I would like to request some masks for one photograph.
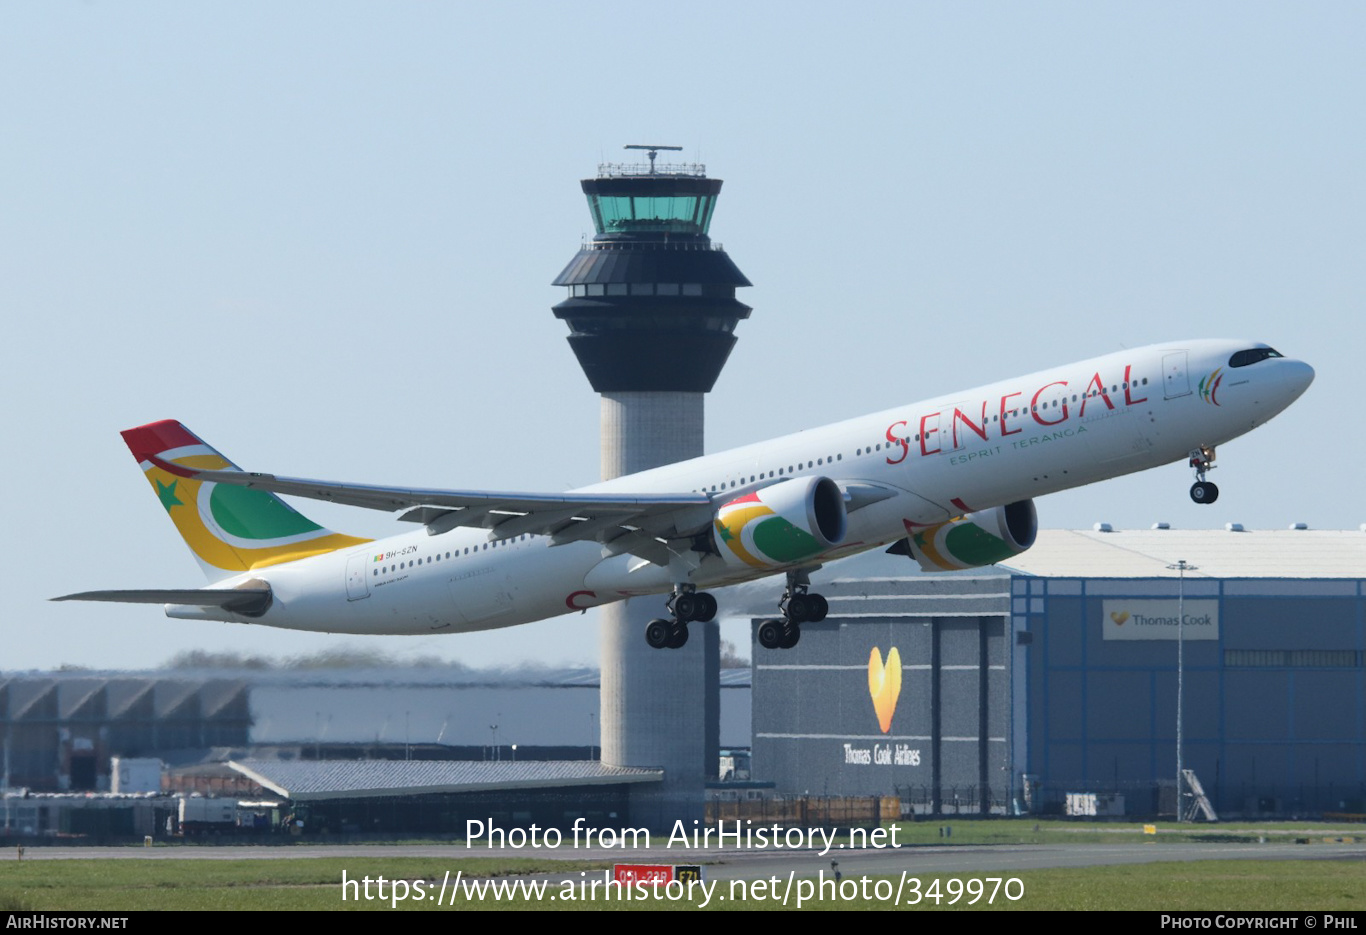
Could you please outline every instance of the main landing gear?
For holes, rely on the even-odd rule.
[[[1190,489],[1190,496],[1195,503],[1210,504],[1217,500],[1219,491],[1214,483],[1206,481],[1206,473],[1214,467],[1213,462],[1216,456],[1215,448],[1208,446],[1203,446],[1190,452],[1189,465],[1194,471],[1197,479]]]
[[[801,634],[800,625],[807,622],[815,623],[825,620],[829,609],[828,601],[822,595],[809,591],[809,577],[806,571],[794,571],[787,574],[788,584],[779,606],[783,618],[762,621],[758,629],[758,640],[765,649],[790,649],[797,645]]]
[[[687,643],[689,634],[687,624],[692,621],[711,621],[715,616],[718,608],[716,600],[710,593],[696,591],[692,585],[679,585],[668,601],[667,607],[673,619],[656,618],[648,624],[645,632],[647,643],[654,648],[680,649]]]

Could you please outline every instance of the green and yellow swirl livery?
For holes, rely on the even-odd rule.
[[[714,532],[718,552],[732,566],[753,568],[776,568],[801,563],[837,545],[844,539],[846,523],[842,494],[837,484],[828,478],[806,477],[783,481],[740,496],[721,505],[714,522]]]
[[[173,466],[196,470],[241,470],[177,421],[164,420],[124,431],[122,435],[167,513],[211,581],[259,568],[338,550],[371,541],[337,533],[318,525],[273,494],[261,490],[204,482],[175,473]]]

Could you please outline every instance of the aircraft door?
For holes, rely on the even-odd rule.
[[[357,553],[348,558],[346,574],[347,601],[354,601],[364,599],[370,596],[368,588],[367,575],[367,569],[370,557],[369,553]]]
[[[1187,366],[1187,351],[1179,351],[1164,355],[1163,360],[1164,384],[1164,398],[1169,399],[1189,395],[1191,391]]]
[[[951,452],[986,443],[988,433],[986,407],[981,401],[975,403],[965,401],[944,407],[940,414],[939,437],[942,451]]]

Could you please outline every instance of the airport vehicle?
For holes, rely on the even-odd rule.
[[[711,620],[719,608],[709,589],[771,575],[786,576],[778,615],[759,626],[758,638],[767,649],[795,646],[803,623],[824,619],[828,602],[810,588],[809,573],[824,562],[880,546],[908,556],[929,572],[991,565],[1029,548],[1038,528],[1035,497],[1186,459],[1196,476],[1189,495],[1198,503],[1213,503],[1219,491],[1207,478],[1218,445],[1249,431],[1287,408],[1314,380],[1312,367],[1251,341],[1202,340],[1127,350],[557,494],[418,489],[329,482],[243,472],[176,421],[155,422],[122,433],[162,504],[211,580],[207,589],[89,591],[56,599],[162,603],[169,616],[343,633],[416,634],[490,629],[538,620],[639,595],[668,594],[668,614],[648,624],[644,637],[656,648],[684,646],[688,622]],[[377,542],[340,534],[309,521],[277,495],[298,496],[393,512],[417,530]]]

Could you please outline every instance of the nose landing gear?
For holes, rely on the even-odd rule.
[[[1210,504],[1217,500],[1219,491],[1215,484],[1206,480],[1206,473],[1214,467],[1213,463],[1216,457],[1215,449],[1210,446],[1203,446],[1190,452],[1189,465],[1195,471],[1196,481],[1190,489],[1190,496],[1195,503]]]

